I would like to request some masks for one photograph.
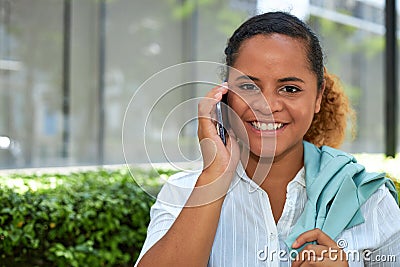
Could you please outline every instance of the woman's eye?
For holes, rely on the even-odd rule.
[[[239,88],[243,90],[258,90],[258,88],[255,84],[251,84],[251,83],[249,84],[245,84],[239,85]]]
[[[301,91],[300,89],[294,86],[284,86],[281,90],[288,93],[295,93]]]

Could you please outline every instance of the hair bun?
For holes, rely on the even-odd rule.
[[[226,55],[230,55],[232,53],[232,49],[229,45],[225,48],[224,53]]]

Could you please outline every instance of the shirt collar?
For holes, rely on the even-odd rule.
[[[252,181],[247,175],[243,166],[240,160],[239,160],[236,170],[237,177],[238,175],[243,181],[248,182]]]
[[[298,183],[303,187],[305,188],[306,187],[305,174],[305,170],[304,166],[303,166],[296,175],[290,183]]]
[[[239,162],[236,171],[237,176],[241,177],[240,178],[240,179],[257,187],[259,187],[253,180],[248,177],[242,164],[240,160]],[[290,184],[298,183],[299,184],[303,187],[305,188],[306,187],[305,176],[305,170],[304,165],[298,172],[294,178],[289,182],[288,186],[288,188]]]

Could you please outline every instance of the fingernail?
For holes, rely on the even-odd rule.
[[[218,99],[222,98],[222,94],[223,93],[219,92],[215,94],[215,98]]]
[[[296,239],[292,245],[293,248],[296,248],[298,246],[298,242]]]
[[[221,84],[220,88],[219,86],[218,89],[218,90],[222,91],[228,88],[227,85]]]

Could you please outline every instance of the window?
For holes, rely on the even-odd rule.
[[[179,63],[197,60],[223,62],[223,51],[228,37],[237,26],[250,16],[267,9],[284,9],[304,18],[319,35],[327,57],[326,63],[329,70],[340,77],[357,113],[356,137],[347,139],[342,149],[352,152],[384,152],[384,96],[385,88],[384,81],[385,53],[384,1],[326,0],[278,1],[281,6],[270,6],[274,1],[249,0],[145,1],[116,0],[112,1],[26,0],[0,0],[0,168],[38,167],[80,165],[123,164],[125,160],[122,152],[121,135],[125,110],[133,94],[145,80],[162,69]],[[190,123],[180,131],[176,130],[165,140],[173,146],[177,135],[184,136],[181,149],[190,160],[199,156],[196,134],[195,123]],[[130,163],[148,162],[145,151],[136,144],[141,134],[138,125],[130,124],[126,126],[127,145],[131,151]],[[189,95],[178,91],[168,99],[171,106],[190,98],[202,95],[207,85],[197,85]],[[152,102],[156,96],[149,89],[147,101]],[[161,154],[155,161],[166,161]]]

